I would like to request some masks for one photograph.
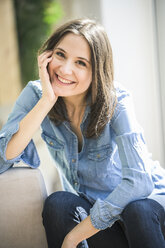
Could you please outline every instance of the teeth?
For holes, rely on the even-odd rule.
[[[63,79],[59,76],[58,75],[58,79],[63,83],[68,84],[72,83],[72,81],[70,81]]]

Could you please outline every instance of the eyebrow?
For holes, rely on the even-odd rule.
[[[76,57],[79,59],[84,60],[90,64],[90,61],[87,59],[83,57]],[[59,49],[57,50],[60,50],[65,53],[67,52],[63,49],[59,47],[57,47],[53,50]]]

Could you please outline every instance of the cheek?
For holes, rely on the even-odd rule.
[[[47,69],[48,67],[48,72],[50,73],[55,69],[57,69],[55,68],[59,65],[57,63],[54,59],[49,63]]]
[[[89,77],[90,82],[92,82],[92,72],[90,72]]]
[[[48,64],[47,68],[49,75],[51,73],[52,69],[52,61]]]
[[[81,77],[85,80],[87,81],[85,82],[91,82],[92,80],[92,72],[90,71],[85,71],[87,72],[82,72]]]
[[[93,73],[89,72],[86,77],[86,80],[88,83],[90,85],[92,81],[92,74]]]

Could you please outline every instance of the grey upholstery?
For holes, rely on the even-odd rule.
[[[42,217],[41,215],[44,201],[47,195],[46,190],[45,184],[41,173],[39,169],[32,169],[24,167],[16,167],[11,169],[0,175],[0,248],[47,248],[47,245],[44,227],[43,228],[42,221]]]

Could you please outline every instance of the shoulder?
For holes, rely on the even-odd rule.
[[[114,81],[114,85],[115,89],[118,102],[119,104],[122,100],[123,99],[124,99],[131,96],[131,92],[126,88],[123,86],[125,85],[123,85],[119,82],[118,81]]]
[[[117,102],[112,119],[113,122],[117,117],[118,117],[121,112],[128,112],[130,113],[134,111],[133,108],[134,108],[133,103],[132,96],[131,92],[127,89],[120,83],[116,81],[114,83],[115,90],[116,92]]]
[[[114,87],[116,87],[117,103],[111,121],[111,125],[117,135],[122,135],[127,133],[137,132],[141,132],[142,130],[138,123],[136,119],[135,111],[134,110],[134,106],[131,93],[120,84],[119,83]]]

